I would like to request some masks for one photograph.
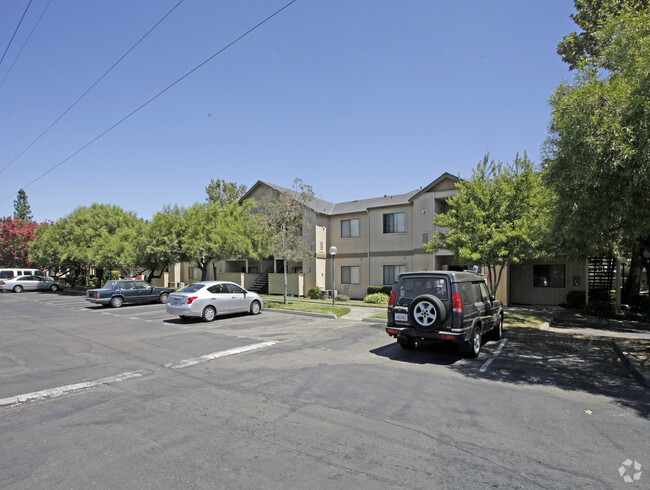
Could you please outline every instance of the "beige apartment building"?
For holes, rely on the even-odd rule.
[[[443,250],[434,254],[426,253],[424,246],[438,229],[433,224],[433,217],[447,209],[447,201],[455,192],[455,185],[460,178],[448,173],[444,173],[425,187],[403,194],[336,203],[313,198],[304,216],[310,225],[304,229],[304,237],[313,247],[313,257],[307,260],[288,263],[288,291],[290,295],[306,296],[309,288],[316,286],[328,293],[332,288],[332,265],[335,261],[335,290],[352,298],[363,298],[367,293],[368,286],[391,286],[398,273],[412,271],[449,270],[469,270],[475,265],[458,261],[452,253]],[[584,263],[558,260],[545,263],[530,263],[516,266],[503,274],[497,297],[506,304],[559,304],[565,302],[569,290],[585,290],[587,270]],[[282,294],[284,286],[283,262],[270,257],[264,260],[231,260],[214,263],[207,278],[233,281],[248,289],[267,292],[271,294]],[[187,284],[201,279],[198,269],[190,264],[176,264],[166,275],[164,282],[174,285]],[[275,193],[294,193],[294,191],[258,180],[242,199],[260,200],[265,196]],[[335,258],[329,252],[331,247],[337,247]]]

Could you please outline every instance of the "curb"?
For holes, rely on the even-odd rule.
[[[632,355],[625,351],[615,342],[613,342],[613,349],[626,367],[634,376],[636,379],[647,387],[650,387],[650,376],[644,372],[643,368],[639,362]]]

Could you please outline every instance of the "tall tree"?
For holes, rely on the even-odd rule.
[[[533,162],[524,154],[523,158],[517,155],[513,163],[505,164],[491,160],[487,154],[473,171],[472,177],[457,184],[457,193],[448,200],[448,212],[434,216],[434,225],[450,229],[436,232],[431,242],[425,245],[426,251],[435,252],[443,249],[452,251],[458,259],[488,268],[488,283],[492,294],[495,294],[506,266],[541,257],[544,253],[548,219],[549,195],[542,186],[541,174],[535,171]]]
[[[633,264],[642,264],[649,270],[650,236],[650,138],[650,8],[644,10],[622,9],[616,15],[605,18],[598,29],[590,34],[596,49],[592,51],[591,64],[580,68],[572,84],[564,83],[556,89],[551,99],[552,116],[544,163],[547,183],[557,196],[553,227],[565,250],[574,255],[611,254],[615,256],[633,255]],[[639,290],[636,286],[627,291]]]
[[[295,178],[291,192],[287,193],[276,192],[263,198],[258,204],[258,209],[268,226],[269,240],[269,249],[275,257],[283,260],[284,278],[284,303],[288,304],[288,283],[287,270],[289,261],[296,261],[305,260],[314,256],[313,245],[303,235],[304,230],[310,227],[309,221],[305,218],[311,213],[308,203],[315,198],[312,187],[303,183],[301,179]]]
[[[238,201],[245,194],[247,189],[245,185],[239,185],[234,182],[227,182],[220,179],[214,180],[212,178],[210,184],[206,188],[207,199],[205,200],[209,203],[217,203],[226,204]]]
[[[17,194],[17,198],[14,202],[14,212],[13,217],[18,220],[31,221],[33,218],[30,205],[29,205],[26,192],[22,189],[20,189]]]
[[[32,265],[29,254],[28,245],[35,235],[35,231],[38,226],[35,222],[7,217],[0,218],[0,264],[5,267],[23,267]]]
[[[564,61],[569,64],[572,70],[587,65],[592,65],[602,56],[602,51],[606,46],[606,42],[598,34],[607,22],[621,13],[632,10],[641,11],[648,7],[650,0],[573,0],[577,12],[570,16],[582,31],[574,32],[564,36],[562,41],[558,45],[557,51]]]

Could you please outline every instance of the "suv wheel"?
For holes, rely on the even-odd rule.
[[[404,334],[401,334],[397,336],[397,341],[402,348],[407,350],[414,349],[415,347],[415,342],[413,338],[408,336]]]
[[[470,357],[475,358],[479,355],[481,347],[481,334],[480,325],[476,325],[473,329],[471,333],[470,338],[468,342],[461,346],[463,353]]]
[[[503,335],[503,314],[499,314],[495,325],[493,329],[489,332],[489,336],[490,340],[492,340],[496,341],[501,340],[501,339]]]
[[[446,310],[440,299],[432,295],[421,295],[413,299],[409,307],[409,318],[412,325],[421,330],[430,330],[443,323],[446,319]]]

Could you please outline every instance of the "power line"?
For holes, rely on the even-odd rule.
[[[298,0],[292,0],[285,5],[225,46],[210,56],[205,60],[172,83],[108,128],[88,142],[57,164],[27,184],[20,188],[25,189],[50,173],[81,152],[145,107],[172,88],[216,57],[253,32],[296,2]],[[13,194],[11,194],[0,200],[0,204],[13,196]]]
[[[32,0],[29,0],[28,4],[11,38],[2,56],[2,58],[0,58],[0,64],[1,64],[5,57],[12,43],[15,36],[18,31],[27,12],[31,4]]]
[[[48,2],[42,12],[34,26],[22,46],[18,53],[1,82],[0,83],[0,88],[2,86],[11,72],[15,64],[21,55],[23,51],[37,27],[48,8],[52,0],[48,0]]]
[[[159,25],[185,0],[181,0],[173,7],[155,24],[134,44],[109,68],[80,96],[52,123],[30,143],[13,159],[0,169],[0,174],[17,160],[26,152],[38,141],[73,108],[104,78],[134,49]]]

